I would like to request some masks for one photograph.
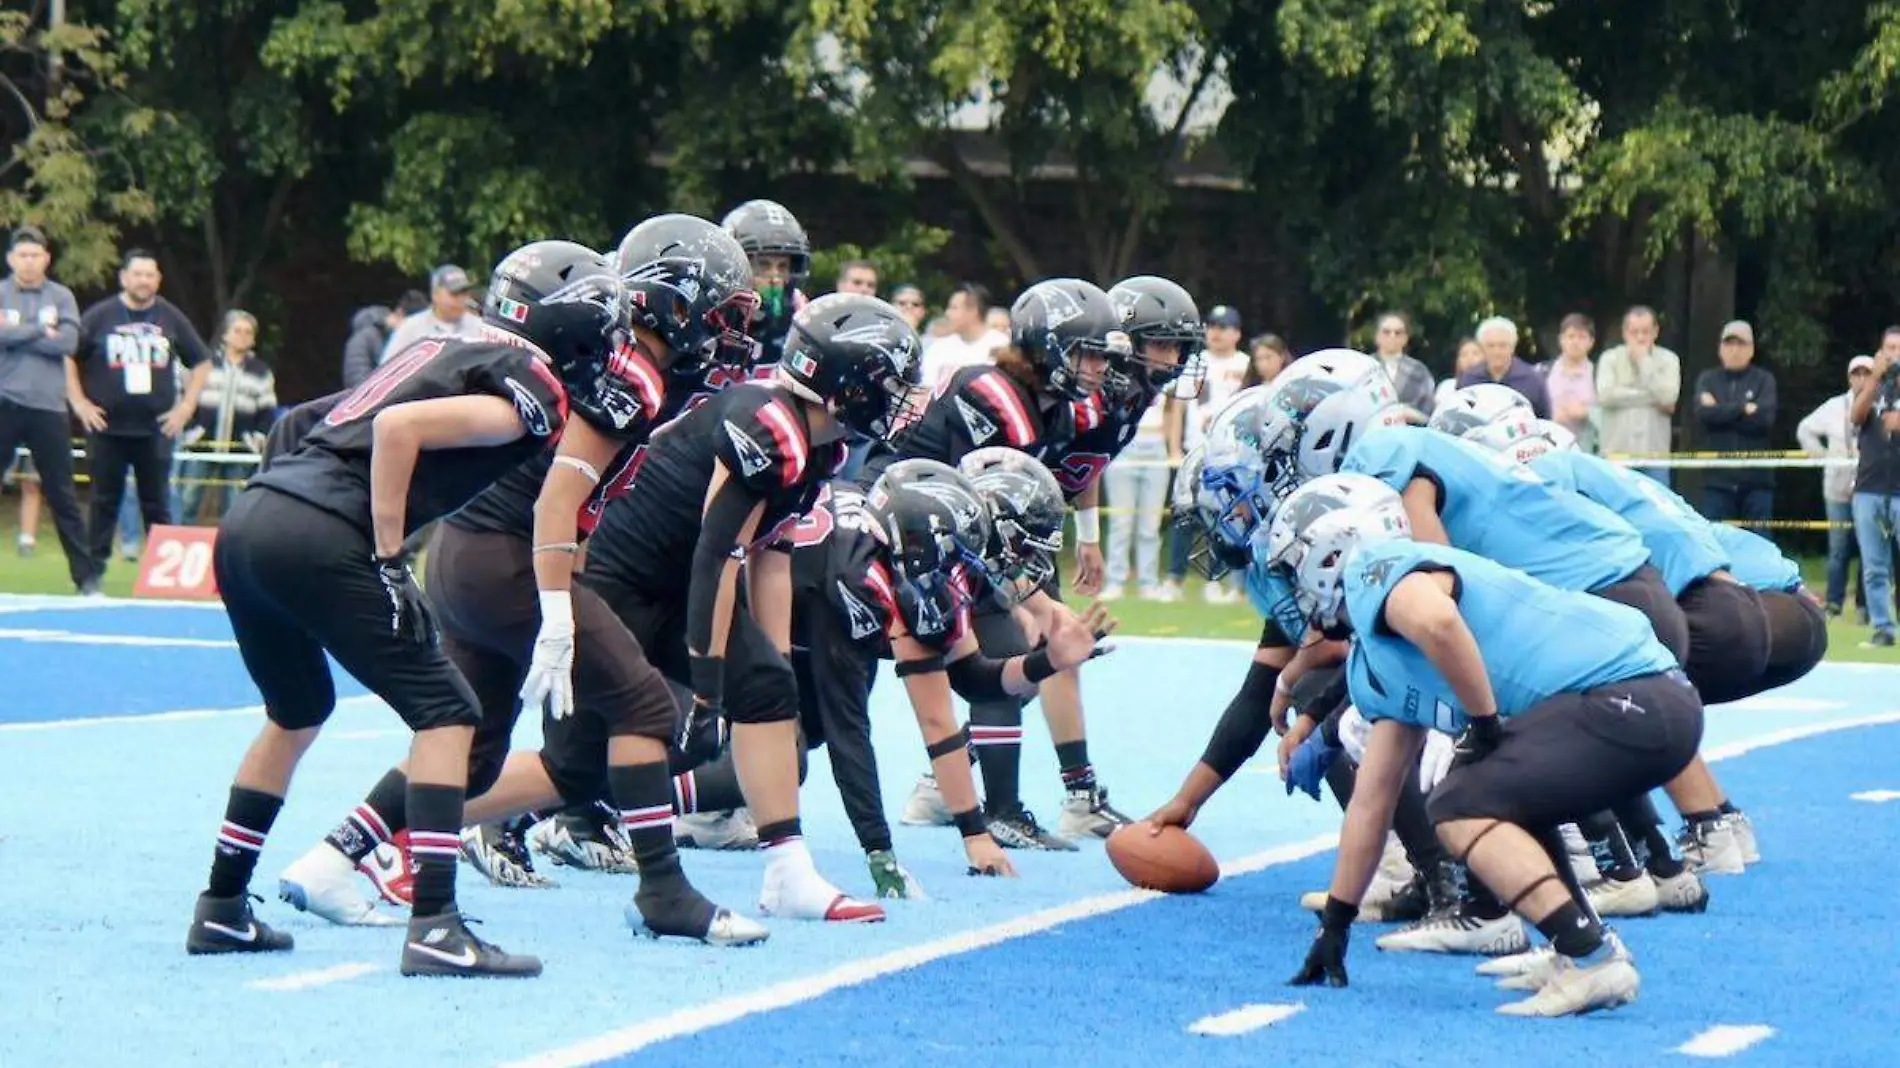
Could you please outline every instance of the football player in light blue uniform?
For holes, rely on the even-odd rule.
[[[1358,900],[1372,877],[1398,793],[1430,729],[1457,734],[1457,756],[1427,804],[1442,841],[1500,899],[1547,935],[1551,948],[1514,957],[1506,987],[1536,991],[1532,998],[1499,1007],[1501,1013],[1523,1016],[1571,1015],[1625,1004],[1640,985],[1629,951],[1598,920],[1571,879],[1557,827],[1673,779],[1694,756],[1702,734],[1702,709],[1695,692],[1641,614],[1603,599],[1561,590],[1461,549],[1415,541],[1399,494],[1372,478],[1337,475],[1314,480],[1281,503],[1271,527],[1268,565],[1290,583],[1307,625],[1334,639],[1354,639],[1347,669],[1352,700],[1372,726],[1347,816],[1322,929],[1294,983],[1346,985],[1344,956]],[[1312,729],[1303,718],[1294,733]]]
[[[1827,654],[1828,634],[1822,607],[1804,585],[1798,564],[1782,555],[1773,542],[1756,534],[1724,524],[1716,524],[1714,532],[1729,552],[1737,579],[1758,591],[1768,624],[1769,650],[1765,668],[1753,691],[1763,692],[1792,682],[1806,675]]]

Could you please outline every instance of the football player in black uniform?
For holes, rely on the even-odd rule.
[[[1111,353],[1129,344],[1107,295],[1089,281],[1055,278],[1032,285],[1011,308],[1011,346],[999,354],[995,365],[965,368],[951,374],[920,416],[884,450],[874,449],[865,469],[868,478],[899,458],[924,458],[955,466],[973,449],[988,445],[1008,446],[1040,459],[1074,436],[1076,408],[1100,388],[1108,372]],[[1072,842],[1045,830],[1020,801],[1019,760],[1023,698],[1008,696],[972,703],[969,726],[984,777],[986,814],[996,839],[1008,848],[1074,849]],[[1008,610],[986,603],[975,614],[975,632],[984,654],[998,660],[1030,652],[1032,646],[1019,620]],[[906,809],[906,822],[937,822],[942,810],[927,779]]]
[[[807,304],[807,295],[800,289],[810,275],[811,249],[807,234],[797,218],[782,205],[772,200],[756,199],[741,204],[726,215],[721,225],[737,240],[751,261],[753,277],[752,284],[760,299],[760,315],[751,335],[761,343],[758,365],[766,378],[781,356],[790,334],[792,319]]]
[[[207,888],[198,900],[186,947],[193,954],[288,950],[293,939],[255,920],[247,893],[257,858],[299,762],[335,706],[335,692],[325,652],[386,701],[416,730],[403,806],[416,862],[413,911],[399,966],[404,975],[533,976],[542,970],[537,958],[509,954],[471,934],[455,905],[454,882],[471,741],[480,716],[478,700],[440,645],[432,612],[401,549],[411,532],[458,509],[500,477],[557,441],[567,423],[570,392],[590,396],[628,312],[624,292],[614,274],[577,272],[566,284],[522,300],[499,274],[483,311],[487,334],[482,340],[427,339],[401,352],[330,410],[297,446],[248,483],[222,524],[214,558],[217,579],[243,658],[264,699],[269,720],[245,756],[230,793]]]
[[[790,661],[793,588],[787,531],[812,507],[820,488],[843,460],[848,435],[883,436],[901,414],[917,378],[917,336],[895,309],[871,296],[835,294],[811,303],[794,320],[792,336],[773,379],[729,388],[656,435],[631,493],[609,504],[595,533],[582,581],[611,605],[665,676],[691,686],[693,699],[676,742],[694,760],[710,760],[722,748],[728,721],[737,775],[769,859],[759,906],[770,915],[844,922],[881,921],[883,909],[845,896],[819,874],[802,840],[798,804],[800,750],[795,676]]]
[[[451,657],[473,685],[484,709],[471,760],[469,820],[478,825],[462,833],[462,850],[486,874],[513,869],[519,884],[532,874],[524,854],[506,866],[487,853],[506,849],[483,819],[545,804],[608,798],[642,878],[627,918],[642,933],[691,937],[718,945],[748,944],[765,938],[765,928],[711,904],[685,881],[673,843],[667,751],[676,711],[669,688],[623,625],[591,591],[569,588],[576,558],[607,500],[626,491],[641,461],[649,435],[664,413],[663,370],[690,370],[744,328],[752,299],[744,257],[730,237],[703,219],[670,214],[637,226],[626,242],[646,258],[626,275],[633,322],[629,346],[613,350],[599,370],[599,388],[572,401],[575,415],[558,445],[511,472],[445,522],[428,559],[428,581]],[[326,840],[285,872],[279,890],[294,904],[342,922],[370,922],[373,911],[351,888],[350,869],[403,823],[387,802],[402,789],[399,767]],[[497,272],[514,287],[499,299],[525,300],[578,272],[621,275],[603,256],[568,242],[543,242],[520,251]],[[546,711],[544,751],[516,763],[508,786],[496,790],[518,709],[517,693],[529,708]]]

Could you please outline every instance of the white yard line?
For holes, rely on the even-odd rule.
[[[1270,1026],[1304,1011],[1306,1007],[1302,1004],[1251,1004],[1223,1013],[1205,1016],[1187,1027],[1189,1033],[1218,1037],[1236,1037]]]
[[[237,649],[237,643],[233,640],[156,637],[140,635],[121,635],[99,634],[61,630],[0,628],[0,640],[9,639],[29,642],[108,646],[166,647]]]
[[[29,722],[0,724],[0,734],[42,732],[106,726],[156,724],[260,716],[264,710],[260,704],[238,707],[170,711],[142,714],[138,713]],[[373,695],[361,695],[338,699],[337,711],[358,704],[379,702]]]
[[[351,980],[383,970],[383,966],[367,962],[353,962],[315,970],[294,973],[271,978],[254,980],[245,984],[248,988],[266,991],[299,991]]]
[[[1708,1058],[1719,1058],[1732,1056],[1759,1044],[1776,1033],[1774,1028],[1763,1025],[1719,1025],[1705,1030],[1686,1043],[1676,1048],[1675,1052],[1689,1056]]]

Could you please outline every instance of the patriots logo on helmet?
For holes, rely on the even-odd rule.
[[[1298,418],[1308,415],[1325,399],[1340,392],[1342,387],[1335,381],[1314,377],[1308,377],[1295,380],[1274,391],[1272,397],[1276,407],[1288,415]]]
[[[1084,313],[1080,301],[1068,290],[1058,285],[1038,286],[1038,296],[1044,310],[1045,328],[1050,334],[1053,342],[1054,331],[1065,324],[1082,317]]]
[[[966,491],[957,486],[939,482],[917,482],[911,489],[947,507],[959,527],[969,527],[980,524],[984,506],[978,500]]]

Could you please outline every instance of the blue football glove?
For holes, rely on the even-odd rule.
[[[1341,748],[1328,744],[1323,731],[1316,729],[1297,748],[1290,759],[1286,783],[1287,793],[1290,797],[1297,787],[1317,801],[1321,799],[1321,786],[1331,765],[1341,752]]]

